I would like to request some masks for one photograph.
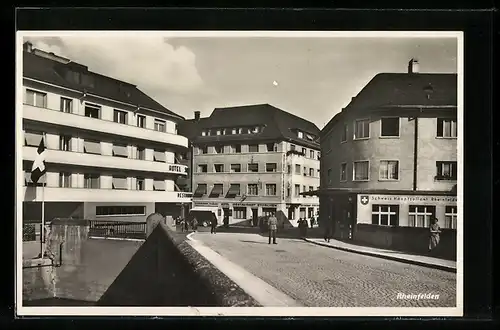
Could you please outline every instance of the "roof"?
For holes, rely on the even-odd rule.
[[[425,73],[380,73],[375,76],[342,111],[332,118],[328,124],[322,129],[321,133],[325,135],[347,111],[389,107],[397,107],[401,106],[410,107],[428,106],[441,107],[450,106],[457,107],[457,74]],[[429,100],[424,89],[430,87],[433,89]]]
[[[196,143],[203,143],[233,141],[261,141],[266,140],[271,141],[282,140],[286,140],[297,144],[319,149],[319,143],[298,138],[297,133],[293,130],[298,130],[319,137],[320,130],[315,124],[271,105],[267,104],[257,104],[255,105],[249,105],[221,108],[215,108],[209,117],[201,118],[197,121],[193,119],[189,120],[179,126],[179,132],[189,138]],[[235,135],[201,136],[201,130],[206,129],[256,126],[261,125],[265,127],[260,133],[248,135]]]
[[[140,106],[149,109],[157,111],[181,120],[185,118],[171,111],[154,100],[140,90],[134,85],[109,77],[89,71],[86,66],[73,62],[65,63],[24,51],[23,54],[23,77],[30,78],[77,91],[85,92],[135,106]],[[70,68],[78,68],[77,70],[89,75],[94,78],[94,87],[84,86],[68,80],[64,78]]]

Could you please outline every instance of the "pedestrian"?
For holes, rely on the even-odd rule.
[[[431,221],[430,229],[429,248],[429,252],[434,251],[439,244],[440,240],[440,236],[441,230],[438,223],[438,219],[434,217]]]
[[[198,231],[197,230],[198,225],[198,221],[197,221],[196,217],[193,218],[192,227],[194,232]]]
[[[183,219],[182,218],[180,222],[181,232],[184,232],[185,227],[184,222],[185,224],[185,220]]]
[[[310,228],[312,229],[314,225],[315,221],[314,217],[312,216],[311,215],[310,222]]]
[[[215,216],[215,215],[212,214],[211,223],[211,234],[215,234],[216,232],[217,224],[217,220]]]
[[[273,214],[269,217],[268,221],[269,235],[269,239],[268,244],[271,244],[271,238],[273,242],[273,244],[277,244],[276,240],[277,224],[277,219],[275,215]]]
[[[184,222],[183,227],[184,225],[184,230],[187,231],[189,230],[189,223],[188,219],[185,219]]]
[[[331,225],[329,221],[328,220],[325,224],[324,233],[324,238],[325,242],[330,242],[331,234]]]
[[[302,218],[299,218],[298,222],[299,236],[301,238],[303,238],[303,223]]]

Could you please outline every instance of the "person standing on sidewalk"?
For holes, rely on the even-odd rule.
[[[198,225],[198,221],[197,221],[196,217],[194,217],[192,223],[192,228],[195,233],[197,230]]]
[[[438,219],[437,218],[433,218],[431,222],[430,229],[429,249],[429,253],[430,252],[434,251],[439,244],[440,240],[440,236],[441,230],[438,223]]]
[[[217,224],[217,220],[215,216],[216,215],[212,215],[211,224],[211,234],[215,234],[216,232]]]
[[[324,238],[325,242],[330,242],[331,234],[331,225],[330,221],[328,221],[325,223],[324,234]]]
[[[275,215],[273,214],[269,217],[268,221],[269,231],[269,239],[268,244],[271,244],[271,240],[272,238],[273,244],[277,244],[276,240],[277,224],[277,219]]]

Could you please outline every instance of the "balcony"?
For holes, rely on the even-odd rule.
[[[132,203],[147,202],[182,203],[191,203],[192,199],[192,193],[188,192],[156,191],[126,190],[102,189],[69,188],[49,187],[45,187],[44,198],[46,202],[128,202]],[[28,201],[41,202],[42,198],[42,187],[24,186],[22,190],[22,201]]]
[[[100,155],[48,149],[46,151],[46,163],[53,163],[80,166],[85,166],[101,168],[118,169],[126,170],[173,174],[180,175],[187,175],[187,166],[178,164],[148,161],[135,159]],[[22,156],[24,160],[34,161],[37,154],[37,148],[24,146],[22,150]]]
[[[51,124],[81,129],[84,130],[115,135],[125,137],[132,137],[140,140],[157,142],[172,145],[179,146],[187,148],[188,144],[188,139],[184,136],[156,131],[149,129],[98,119],[70,113],[67,113],[51,109],[35,107],[30,105],[24,104],[23,109],[23,118],[29,120]]]

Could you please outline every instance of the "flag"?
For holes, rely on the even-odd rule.
[[[245,194],[241,197],[240,202],[243,202],[245,199],[246,201],[247,195]]]
[[[37,154],[33,163],[31,173],[31,179],[34,184],[36,184],[40,178],[44,175],[46,171],[45,162],[45,150],[46,150],[43,137],[42,138],[37,150]]]

